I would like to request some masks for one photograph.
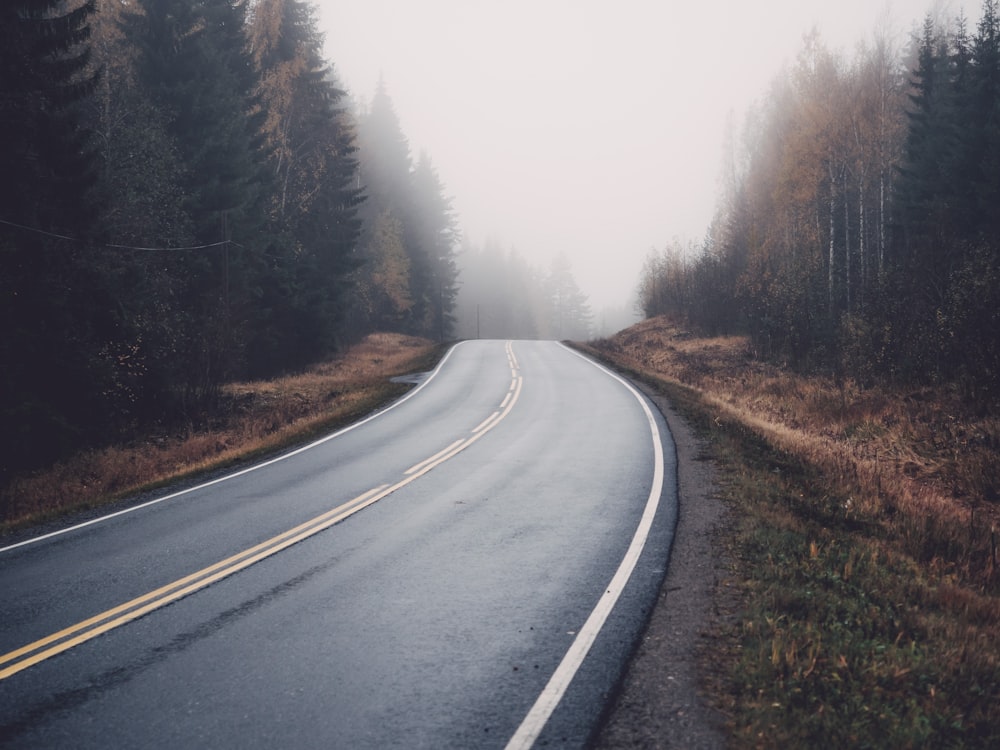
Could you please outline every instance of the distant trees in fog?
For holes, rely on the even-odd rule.
[[[360,115],[358,126],[359,168],[358,182],[366,186],[366,199],[359,209],[362,226],[357,255],[362,265],[354,276],[358,289],[349,306],[349,333],[353,335],[374,330],[398,330],[443,341],[451,335],[458,274],[455,257],[459,236],[456,219],[443,185],[428,155],[422,152],[415,163],[384,83],[380,81],[368,110]]]
[[[639,283],[644,314],[672,314],[710,331],[748,332],[758,352],[808,367],[828,368],[862,379],[954,379],[972,394],[1000,394],[1000,26],[996,0],[984,0],[981,17],[973,32],[963,18],[942,27],[929,17],[905,49],[896,48],[887,29],[881,29],[849,59],[831,53],[816,35],[808,37],[794,65],[779,77],[747,120],[743,136],[729,143],[724,192],[706,242],[693,248],[669,247],[650,256]]]
[[[504,251],[493,243],[488,243],[481,248],[466,243],[461,252],[461,273],[456,315],[458,335],[465,338],[490,338],[586,340],[594,333],[593,317],[587,297],[580,290],[573,275],[570,263],[564,255],[557,256],[546,270],[530,265],[516,250]]]

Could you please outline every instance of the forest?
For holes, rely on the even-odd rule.
[[[726,145],[721,196],[713,223],[702,243],[675,242],[649,254],[640,278],[640,302],[647,316],[667,314],[702,332],[748,334],[756,353],[807,371],[825,372],[860,383],[952,384],[966,397],[986,404],[1000,398],[1000,23],[997,0],[983,0],[980,20],[926,18],[907,44],[896,43],[889,27],[880,28],[849,57],[829,51],[816,32],[806,37],[797,59],[779,76]]]
[[[384,81],[364,104],[354,105],[326,58],[312,3],[299,0],[11,0],[0,5],[0,307],[5,334],[0,340],[0,483],[80,449],[129,438],[154,425],[192,424],[216,408],[222,384],[295,372],[376,331],[399,332],[445,342],[455,335],[462,254],[468,267],[465,312],[470,317],[476,304],[489,309],[484,335],[585,336],[590,313],[566,263],[543,275],[525,265],[524,276],[509,276],[511,293],[502,304],[535,310],[530,322],[501,321],[483,274],[492,261],[485,249],[461,248],[457,216],[429,154],[412,155]]]
[[[513,248],[506,252],[489,240],[481,249],[466,242],[461,249],[462,282],[456,305],[457,332],[463,338],[563,339],[586,340],[592,335],[595,323],[588,299],[576,283],[569,260],[562,254],[556,256],[547,270],[536,267]]]

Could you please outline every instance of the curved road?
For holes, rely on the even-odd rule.
[[[595,730],[662,582],[676,518],[674,450],[661,417],[629,384],[589,360],[554,342],[475,341],[458,344],[420,386],[390,408],[346,430],[262,465],[59,533],[0,546],[0,745],[16,747],[213,747],[434,748],[583,746]]]

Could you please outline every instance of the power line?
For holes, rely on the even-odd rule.
[[[110,248],[121,249],[126,249],[140,251],[189,251],[194,250],[207,249],[224,245],[234,245],[239,247],[243,247],[229,239],[217,242],[203,245],[179,247],[143,247],[115,244],[105,243],[103,246]]]
[[[193,246],[169,247],[144,247],[121,244],[105,243],[96,243],[103,247],[138,251],[161,252],[190,251],[208,249],[225,245],[234,245],[238,247],[243,247],[229,239],[217,242]],[[50,237],[84,244],[88,244],[83,239],[58,234],[37,228],[24,225],[2,219],[0,219],[0,223],[23,230]]]
[[[23,225],[1,219],[0,218],[0,223],[24,230],[33,232],[47,236],[70,241],[81,241],[74,238]]]

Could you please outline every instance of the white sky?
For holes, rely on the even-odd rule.
[[[568,254],[576,279],[596,310],[629,302],[646,252],[675,237],[701,240],[713,215],[726,120],[733,111],[741,125],[743,112],[799,50],[803,34],[816,26],[829,47],[851,53],[857,42],[868,37],[888,8],[901,42],[931,7],[964,8],[974,30],[982,0],[688,0],[318,0],[328,57],[354,99],[368,103],[382,74],[414,156],[426,149],[452,198],[463,234],[478,245],[491,238],[545,267],[558,251]]]

